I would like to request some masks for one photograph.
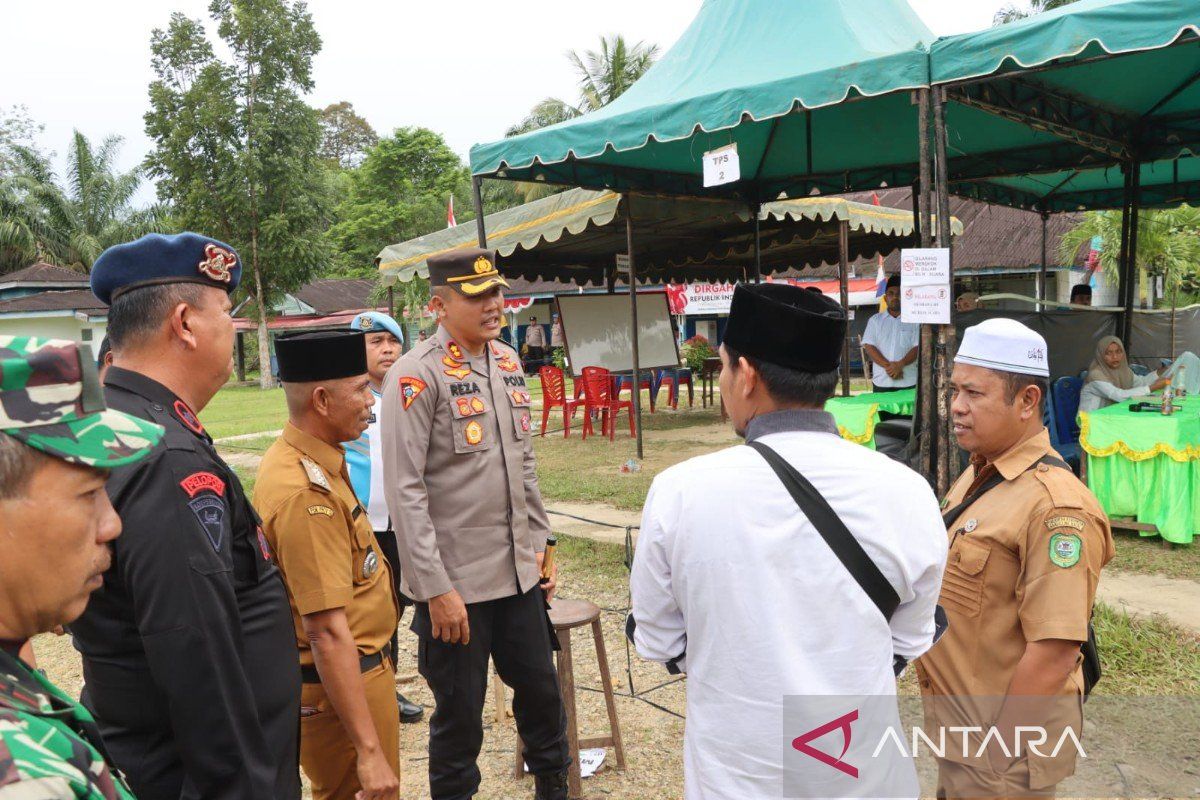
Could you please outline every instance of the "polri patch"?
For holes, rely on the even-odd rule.
[[[407,410],[421,393],[427,388],[427,384],[418,378],[407,376],[401,376],[399,380],[402,398],[402,409]]]
[[[206,494],[189,501],[188,505],[204,530],[214,550],[220,552],[223,536],[223,527],[226,508],[225,503],[219,498],[209,494]]]
[[[1062,528],[1070,528],[1081,531],[1085,528],[1085,523],[1081,520],[1077,518],[1069,516],[1057,516],[1046,519],[1045,525],[1051,530]]]
[[[211,491],[220,496],[224,495],[226,486],[225,482],[213,473],[201,471],[192,474],[180,481],[180,485],[191,499],[202,491]]]
[[[1081,558],[1082,542],[1076,534],[1059,534],[1052,535],[1049,544],[1049,556],[1052,563],[1061,568],[1068,568],[1074,566]]]
[[[327,506],[321,505],[312,505],[307,507],[307,511],[309,515],[323,515],[331,518],[333,515],[333,509]]]
[[[520,365],[509,360],[506,355],[502,360],[498,361],[497,365],[502,371],[509,372],[516,372],[520,369]]]
[[[460,416],[467,417],[483,413],[487,409],[484,403],[479,397],[467,398],[461,397],[456,399],[456,403]]]

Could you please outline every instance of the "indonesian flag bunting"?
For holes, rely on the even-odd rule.
[[[455,217],[453,203],[453,195],[451,195],[449,199],[447,214],[447,228],[454,228],[457,224]]]

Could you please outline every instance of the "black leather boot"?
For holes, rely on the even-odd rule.
[[[534,800],[568,800],[568,773],[566,769],[560,772],[547,775],[535,775],[535,791]]]
[[[422,719],[424,711],[422,707],[412,702],[397,691],[396,696],[400,719],[401,723],[416,723]]]

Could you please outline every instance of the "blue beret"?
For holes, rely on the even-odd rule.
[[[186,232],[175,235],[149,234],[134,241],[113,246],[105,250],[93,264],[90,279],[92,291],[99,300],[107,305],[124,291],[143,286],[187,282],[213,286],[232,293],[240,283],[241,263],[235,250],[223,242],[191,232]]]
[[[364,333],[385,332],[391,333],[403,344],[404,337],[398,324],[392,317],[380,312],[371,311],[362,313],[356,316],[349,326],[353,330],[357,330]]]

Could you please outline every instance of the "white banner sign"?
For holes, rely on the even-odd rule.
[[[901,249],[901,318],[904,323],[949,324],[951,311],[950,273],[949,249],[945,248],[925,248],[921,249]]]
[[[740,180],[740,164],[736,142],[724,147],[705,153],[703,159],[703,183],[704,187],[716,186]]]

